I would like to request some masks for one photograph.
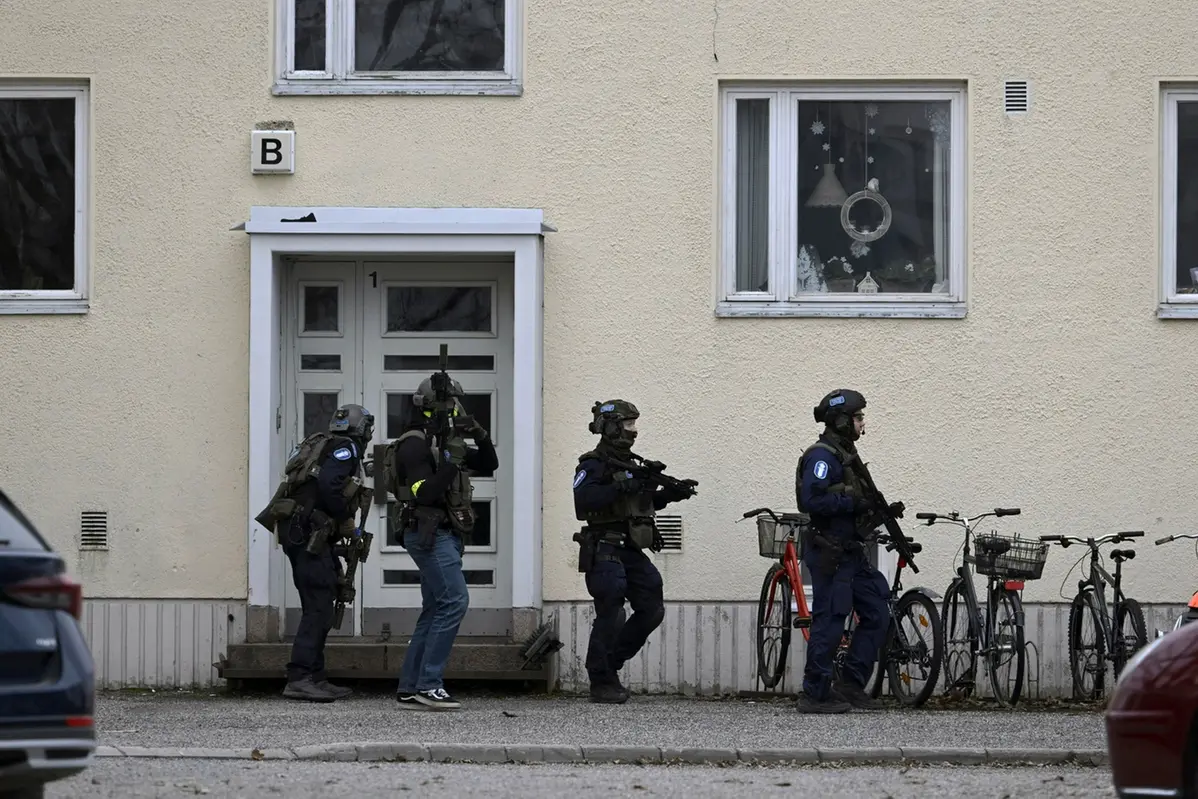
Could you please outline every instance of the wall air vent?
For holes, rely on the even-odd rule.
[[[1027,80],[1010,80],[1005,82],[1004,97],[1004,110],[1007,115],[1028,113],[1030,106],[1030,89]]]
[[[663,553],[682,552],[683,525],[681,516],[673,515],[657,515],[655,519],[658,530],[664,540]]]
[[[83,511],[81,515],[80,528],[80,550],[105,550],[109,549],[108,538],[108,516],[106,511]]]

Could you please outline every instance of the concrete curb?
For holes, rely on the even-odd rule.
[[[1015,764],[1105,766],[1109,763],[1106,749],[930,748],[905,746],[893,747],[806,749],[730,749],[588,745],[583,746],[361,742],[284,748],[250,748],[228,749],[198,748],[153,748],[133,746],[97,746],[96,756],[156,758],[368,762],[402,762],[541,763],[615,763],[704,765],[738,763],[759,764],[900,764],[999,765]]]

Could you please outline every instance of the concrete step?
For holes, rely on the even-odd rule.
[[[446,679],[508,680],[547,681],[549,674],[548,664],[532,664],[532,668],[525,668],[520,643],[491,639],[474,640],[459,638],[453,646],[444,675]],[[408,647],[407,641],[381,643],[371,638],[329,638],[325,648],[326,669],[330,678],[397,679]],[[226,656],[215,665],[220,676],[227,680],[283,678],[291,652],[291,641],[277,642],[230,644]]]

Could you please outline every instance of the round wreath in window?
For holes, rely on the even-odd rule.
[[[878,182],[875,177],[869,181],[866,188],[848,197],[841,208],[840,219],[843,228],[848,235],[856,241],[865,242],[872,242],[884,236],[888,231],[892,221],[892,210],[890,204],[878,191]],[[878,205],[882,213],[881,223],[875,229],[859,229],[853,223],[850,217],[851,210],[856,204],[866,200],[872,201]]]

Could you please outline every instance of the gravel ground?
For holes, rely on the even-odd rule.
[[[674,797],[781,796],[933,798],[938,797],[1115,797],[1107,769],[1048,767],[1016,768],[948,767],[798,768],[737,766],[727,767],[495,765],[308,763],[249,763],[240,761],[154,760],[102,758],[84,774],[48,786],[47,798],[132,799],[205,795],[213,797],[286,797],[290,799],[393,797],[397,794],[423,797],[588,797],[647,796]]]
[[[703,747],[1004,747],[1106,749],[1102,715],[1092,712],[902,710],[895,707],[876,713],[855,712],[838,716],[813,717],[797,714],[791,701],[710,700],[638,695],[623,706],[595,705],[582,698],[534,696],[462,696],[463,710],[452,712],[400,710],[387,691],[322,705],[290,701],[274,696],[232,696],[200,694],[109,694],[98,697],[96,715],[99,744],[156,747],[286,747],[343,742],[391,742],[562,745],[633,745]]]

